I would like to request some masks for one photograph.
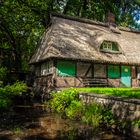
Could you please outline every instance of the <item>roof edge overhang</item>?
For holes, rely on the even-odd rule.
[[[109,61],[103,60],[89,59],[75,58],[60,57],[50,57],[48,58],[47,58],[43,60],[41,60],[37,62],[29,63],[29,65],[34,65],[42,63],[48,60],[57,60],[55,59],[60,60],[67,60],[71,61],[69,60],[74,61],[78,61],[89,62],[92,63],[90,62],[94,63],[107,64],[125,65],[129,65],[133,66],[137,65],[135,66],[140,66],[140,63],[127,62],[123,62]]]

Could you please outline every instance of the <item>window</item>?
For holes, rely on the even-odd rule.
[[[137,79],[140,79],[140,67],[137,67]]]
[[[50,61],[43,63],[41,66],[41,75],[45,75],[49,74],[53,72],[53,65],[52,61]]]
[[[36,66],[35,69],[35,74],[36,76],[40,76],[40,70],[41,72],[40,67],[41,66]]]
[[[108,68],[108,77],[111,78],[119,78],[120,76],[120,67],[116,65],[109,65]]]
[[[103,41],[103,43],[101,45],[100,49],[101,51],[110,52],[119,52],[118,43],[116,42],[107,41]]]
[[[92,77],[92,68],[90,63],[86,63],[78,62],[77,65],[77,76],[82,77]]]
[[[57,61],[57,74],[60,76],[75,76],[75,63],[72,61]]]
[[[108,50],[112,50],[112,43],[110,42],[104,42],[103,45],[103,49],[106,50],[107,49]]]
[[[105,65],[98,64],[94,65],[94,77],[99,78],[106,78],[106,65]]]

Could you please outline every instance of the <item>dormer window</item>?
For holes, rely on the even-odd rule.
[[[116,42],[107,41],[103,41],[102,45],[101,43],[100,51],[114,53],[120,53],[119,46],[118,48],[118,43]]]
[[[110,42],[103,42],[103,50],[112,50],[112,43]]]

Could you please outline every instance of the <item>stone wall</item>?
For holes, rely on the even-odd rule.
[[[126,98],[110,96],[101,94],[89,93],[79,93],[79,98],[81,98],[81,99],[84,104],[88,104],[94,102],[99,103],[108,108],[111,108],[113,113],[117,119],[124,120],[128,122],[134,122],[136,120],[140,119],[140,100],[138,99],[126,99]],[[140,136],[140,128],[136,127],[129,126],[132,127],[128,129],[132,129],[132,130],[136,135]]]
[[[42,99],[40,100],[49,99],[50,98],[50,94],[49,94],[54,88],[54,83],[53,76],[51,73],[50,75],[44,76],[42,76],[36,77],[33,83],[33,91],[36,97],[38,97]]]

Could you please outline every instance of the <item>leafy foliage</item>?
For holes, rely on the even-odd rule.
[[[0,88],[2,86],[4,81],[5,81],[7,73],[7,68],[3,67],[0,67]]]
[[[25,83],[21,82],[17,82],[12,85],[8,85],[4,87],[0,87],[0,109],[5,108],[6,109],[12,104],[12,100],[14,96],[21,94],[21,92],[25,92],[27,89],[27,87]]]
[[[91,124],[95,127],[99,126],[99,125],[102,121],[103,116],[102,115],[103,107],[101,105],[94,103],[84,106],[84,108],[82,116],[82,121],[88,124]]]
[[[76,100],[71,101],[71,104],[65,109],[66,115],[67,117],[78,120],[81,116],[82,114],[83,107],[81,102]]]
[[[2,65],[7,67],[10,71],[15,70],[15,71],[24,70],[28,70],[28,62],[36,47],[39,42],[40,37],[45,30],[45,28],[49,26],[50,14],[52,12],[62,13],[68,15],[83,17],[99,21],[105,22],[107,14],[109,11],[115,14],[117,24],[119,25],[132,27],[140,29],[140,25],[136,22],[140,20],[140,0],[116,0],[118,1],[110,0],[111,1],[103,0],[88,0],[90,1],[84,0],[29,0],[0,0],[0,38],[1,36],[0,45],[0,49],[2,50],[4,58],[2,64]]]
[[[58,93],[53,93],[52,96],[53,94],[53,98],[50,103],[51,103],[51,105],[53,108],[54,109],[59,113],[64,113],[66,108],[67,108],[71,105],[72,101],[76,101],[80,100],[78,98],[78,94],[75,89],[71,88],[72,89],[67,89],[62,91]]]
[[[111,125],[109,124],[113,123],[113,115],[112,115],[110,110],[106,110],[105,108],[100,105],[96,103],[89,104],[85,105],[83,105],[78,97],[78,92],[73,88],[69,89],[63,90],[58,93],[53,93],[53,98],[50,102],[52,108],[56,111],[64,116],[64,115],[69,118],[72,119],[80,120],[85,123],[88,124],[92,125],[95,127],[99,126],[102,123],[106,123],[104,124]]]
[[[140,127],[140,119],[136,119],[133,123],[133,125],[138,127],[139,129]]]

